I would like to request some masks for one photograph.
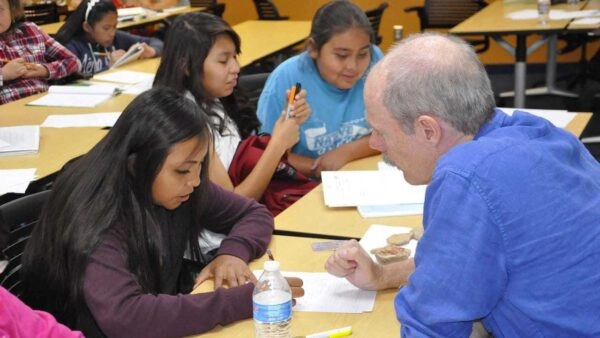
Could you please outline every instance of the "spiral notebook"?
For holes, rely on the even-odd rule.
[[[110,68],[110,69],[114,69],[130,62],[138,59],[143,51],[144,51],[144,48],[141,43],[136,43],[129,48],[129,50],[118,59],[115,62]]]

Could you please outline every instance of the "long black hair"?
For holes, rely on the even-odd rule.
[[[24,21],[25,20],[24,15],[23,6],[20,0],[8,0],[9,9],[10,13],[11,23],[9,27],[5,32],[7,32],[16,27],[16,25]]]
[[[225,127],[225,122],[213,110],[215,104],[212,98],[208,98],[202,82],[203,66],[206,58],[214,44],[218,36],[223,35],[229,36],[235,45],[236,54],[240,54],[241,46],[240,39],[236,32],[221,18],[207,13],[194,12],[178,16],[169,27],[166,37],[160,64],[154,80],[154,84],[172,88],[181,93],[189,91],[200,106],[208,107],[207,113],[219,122],[214,126],[218,132],[222,133]],[[220,99],[224,107],[225,112],[236,124],[242,138],[245,138],[258,130],[260,123],[254,110],[249,105],[246,96],[236,87],[232,94]]]
[[[348,0],[335,0],[324,5],[318,9],[313,18],[311,28],[310,37],[314,42],[314,46],[317,51],[320,51],[321,47],[331,39],[333,35],[343,32],[353,27],[357,27],[361,29],[370,36],[370,43],[374,43],[375,35],[371,25],[364,11]]]
[[[171,211],[155,205],[152,199],[152,185],[173,145],[194,138],[210,146],[212,136],[206,114],[192,101],[170,89],[155,88],[141,94],[130,103],[108,134],[88,153],[68,166],[55,181],[49,200],[42,213],[40,221],[35,228],[24,252],[22,273],[24,301],[33,307],[51,312],[60,321],[72,327],[79,327],[87,310],[83,294],[83,279],[90,255],[109,231],[117,231],[124,239],[128,268],[135,276],[144,292],[156,294],[161,292],[161,271],[175,260],[183,260],[183,252],[188,245],[194,258],[199,258],[197,214],[201,212],[206,185],[202,184],[192,193],[188,202]],[[167,248],[168,236],[177,237],[179,257],[169,257],[170,252]],[[199,178],[205,179],[208,171],[208,155]]]
[[[82,0],[73,13],[72,12],[58,31],[55,37],[57,41],[64,45],[66,44],[76,36],[83,34],[83,23],[86,21],[92,27],[98,22],[102,20],[107,13],[117,13],[116,5],[110,0],[95,0],[97,1]],[[88,13],[88,6],[93,6],[91,8]]]

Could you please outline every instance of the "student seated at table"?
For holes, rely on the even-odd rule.
[[[294,146],[289,156],[291,163],[304,174],[319,177],[322,170],[337,170],[350,161],[372,155],[377,152],[368,147],[368,136],[371,130],[365,119],[364,112],[363,91],[365,76],[371,67],[382,57],[382,53],[374,44],[374,34],[368,19],[363,11],[349,1],[342,0],[329,2],[320,8],[314,16],[306,51],[285,61],[274,70],[267,81],[258,102],[258,117],[262,123],[261,132],[272,132],[286,101],[286,91],[298,82],[310,92],[307,99],[312,111],[310,118],[300,126],[300,142]]]
[[[139,58],[148,58],[160,56],[164,44],[159,39],[134,35],[117,29],[117,10],[112,2],[101,0],[82,1],[75,11],[68,18],[57,33],[56,39],[62,43],[78,57],[82,64],[81,74],[90,75],[109,69],[132,45],[139,43],[143,46],[143,51]]]
[[[0,333],[2,337],[37,338],[83,338],[82,332],[73,331],[56,321],[54,317],[46,312],[33,310],[3,287],[0,285]],[[0,257],[0,275],[6,267]]]
[[[237,56],[240,52],[240,37],[223,19],[210,14],[197,12],[181,15],[174,20],[167,34],[165,50],[154,81],[154,85],[165,86],[187,95],[204,108],[209,115],[215,134],[215,152],[209,168],[211,180],[226,189],[257,200],[261,199],[279,165],[281,158],[298,140],[298,127],[310,114],[310,109],[305,100],[306,90],[297,93],[294,105],[293,118],[285,119],[279,110],[277,119],[271,134],[271,139],[249,175],[238,184],[234,185],[228,173],[238,145],[243,140],[256,133],[261,125],[254,110],[243,103],[236,87],[240,69]]]
[[[79,70],[80,64],[75,56],[43,31],[35,23],[24,21],[23,12],[20,0],[0,0],[0,105],[5,103],[41,92],[47,91],[50,80],[63,78]]]
[[[334,275],[346,278],[356,286],[371,290],[402,287],[395,299],[396,315],[401,324],[401,337],[469,337],[473,321],[480,320],[493,337],[600,337],[600,293],[598,289],[600,281],[600,165],[575,136],[546,120],[523,111],[516,111],[511,117],[495,107],[494,95],[485,69],[471,46],[456,37],[421,33],[403,40],[378,63],[369,75],[365,87],[367,118],[373,130],[369,143],[403,171],[405,179],[412,184],[428,184],[423,217],[424,233],[418,243],[415,259],[382,265],[375,263],[355,240],[338,248],[326,263],[326,269]]]
[[[60,321],[83,332],[87,336],[130,337],[180,337],[204,332],[218,325],[223,325],[252,316],[252,295],[255,278],[246,263],[264,254],[273,230],[273,219],[268,210],[257,202],[224,190],[207,179],[212,135],[206,113],[192,101],[169,89],[154,88],[137,96],[128,106],[106,136],[83,157],[69,165],[59,176],[23,256],[23,299],[32,307],[51,312]],[[198,283],[214,276],[215,292],[189,294],[179,286],[193,278],[185,278],[182,267],[186,249],[192,258],[206,265],[197,278]],[[212,261],[204,261],[197,238],[203,227],[226,235]]]

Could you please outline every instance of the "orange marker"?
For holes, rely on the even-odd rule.
[[[289,94],[287,102],[286,111],[286,119],[291,117],[291,113],[296,95],[301,91],[301,85],[300,83],[296,83],[296,85],[291,88]]]

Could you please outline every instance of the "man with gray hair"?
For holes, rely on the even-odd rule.
[[[600,337],[600,268],[600,165],[574,136],[541,118],[519,111],[510,116],[496,109],[489,79],[483,66],[470,46],[460,39],[436,34],[418,34],[400,42],[369,73],[364,92],[368,120],[373,129],[369,145],[383,153],[385,159],[402,170],[405,178],[410,184],[428,184],[423,217],[424,232],[413,259],[384,265],[376,264],[354,239],[344,244],[326,261],[326,269],[334,275],[346,278],[357,287],[374,290],[402,286],[395,300],[395,308],[403,337],[468,337],[474,321],[481,320],[486,329],[497,337]]]

